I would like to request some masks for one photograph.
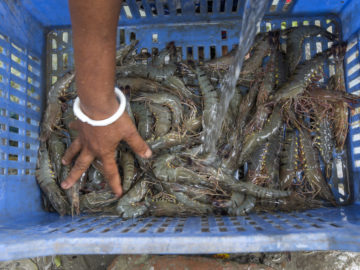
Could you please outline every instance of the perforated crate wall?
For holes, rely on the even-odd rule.
[[[1,152],[0,157],[0,190],[7,190],[10,188],[16,191],[17,187],[21,186],[18,193],[2,192],[2,196],[9,197],[4,203],[13,204],[10,210],[13,214],[18,208],[22,211],[24,206],[38,204],[33,198],[27,199],[26,192],[40,192],[33,186],[37,157],[39,126],[41,118],[41,62],[39,57],[29,52],[19,44],[14,43],[11,38],[0,34],[0,140],[0,148]],[[20,202],[16,203],[17,200],[21,200]],[[23,191],[25,187],[29,188]]]

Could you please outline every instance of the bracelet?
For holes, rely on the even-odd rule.
[[[80,108],[80,101],[79,97],[76,98],[74,102],[73,107],[74,114],[79,120],[92,126],[106,126],[111,124],[115,122],[124,113],[126,105],[126,98],[124,94],[116,87],[115,88],[115,93],[120,103],[118,110],[110,117],[106,119],[102,120],[95,120],[91,119],[82,112]]]

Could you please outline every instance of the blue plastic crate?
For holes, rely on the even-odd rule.
[[[360,137],[360,109],[356,108],[350,118],[351,124],[348,143],[350,172],[352,181],[351,192],[343,192],[340,184],[338,196],[344,200],[353,200],[352,205],[339,208],[313,210],[300,213],[252,214],[245,217],[238,217],[142,218],[126,221],[117,217],[101,216],[62,217],[42,211],[40,193],[34,174],[37,156],[39,127],[45,94],[45,87],[73,66],[70,25],[67,1],[23,0],[14,1],[0,0],[0,9],[0,260],[57,254],[93,254],[132,253],[185,254],[202,253],[319,250],[334,249],[360,251],[360,211],[359,199]],[[140,40],[139,49],[151,51],[155,48],[161,49],[171,40],[182,50],[183,58],[199,59],[199,48],[206,60],[212,55],[220,56],[225,49],[229,50],[237,43],[244,0],[188,0],[128,0],[122,10],[117,44],[128,43],[132,37]],[[297,1],[273,0],[269,5],[265,18],[259,27],[261,31],[304,24],[317,24],[340,33],[349,44],[345,62],[348,92],[360,94],[360,74],[359,41],[360,17],[358,13],[360,2],[356,0],[335,1],[313,0],[301,0]],[[306,40],[304,47],[304,57],[314,54],[320,48],[325,49],[329,44],[320,38]],[[325,72],[332,73],[331,66]]]

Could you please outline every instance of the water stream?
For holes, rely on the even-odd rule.
[[[242,20],[239,41],[239,45],[233,62],[221,83],[221,92],[219,102],[213,106],[210,122],[208,127],[204,127],[204,133],[202,139],[204,143],[204,152],[210,154],[210,156],[214,156],[216,149],[216,143],[221,134],[221,129],[230,101],[234,95],[236,83],[241,71],[242,64],[245,56],[249,50],[254,40],[257,31],[257,27],[261,21],[268,6],[269,0],[245,0],[244,10]]]

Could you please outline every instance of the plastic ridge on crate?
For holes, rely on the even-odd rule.
[[[66,1],[25,0],[13,1],[0,1],[0,260],[59,254],[95,254],[144,253],[175,254],[250,252],[312,250],[327,250],[332,249],[360,251],[359,171],[360,165],[360,109],[356,106],[349,117],[351,124],[348,137],[349,169],[352,181],[351,190],[347,190],[342,179],[339,183],[330,183],[337,197],[344,202],[353,201],[352,205],[336,208],[324,208],[297,213],[262,213],[241,217],[216,216],[180,218],[159,218],[151,217],[126,220],[113,216],[100,216],[60,217],[56,214],[43,212],[40,192],[34,176],[37,157],[39,127],[47,86],[51,85],[60,76],[73,67],[73,52],[71,44],[70,18]],[[204,60],[220,56],[237,44],[245,0],[129,0],[124,2],[119,23],[117,45],[127,44],[133,39],[139,39],[138,49],[150,52],[164,48],[167,42],[174,40],[184,59]],[[263,22],[258,27],[259,31],[267,31],[306,24],[319,25],[334,33],[339,33],[348,44],[345,62],[346,85],[349,92],[360,95],[359,31],[360,27],[359,0],[332,1],[312,0],[271,0]],[[320,51],[332,45],[320,37],[305,39],[303,59],[308,58]],[[327,77],[334,73],[334,66],[324,66]]]

